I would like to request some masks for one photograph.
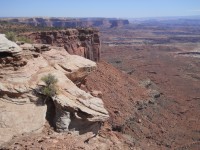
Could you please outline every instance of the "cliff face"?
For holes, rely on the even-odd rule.
[[[56,27],[105,27],[109,28],[113,27],[117,27],[129,24],[129,21],[125,19],[106,18],[105,18],[11,18],[7,19],[3,19],[10,22],[19,23],[23,23],[35,26],[39,26]]]
[[[34,41],[34,43],[50,44],[56,46],[60,47],[64,47],[69,54],[73,54],[81,56],[94,61],[99,61],[100,57],[100,46],[99,31],[94,29],[68,29],[66,30],[56,31],[52,31],[38,32],[26,34],[26,36]]]

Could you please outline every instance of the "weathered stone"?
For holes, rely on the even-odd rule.
[[[14,135],[18,135],[24,133],[34,132],[38,131],[42,129],[45,122],[46,106],[37,106],[29,101],[28,99],[22,99],[20,103],[18,98],[13,99],[12,101],[10,100],[5,100],[5,98],[0,98],[0,145],[5,142],[11,140]]]
[[[150,96],[152,96],[154,98],[159,98],[160,96],[160,92],[156,90],[150,90]]]
[[[5,67],[11,67],[15,70],[17,70],[18,67],[26,65],[26,61],[22,59],[21,55],[22,51],[22,49],[15,43],[11,41],[7,40],[4,34],[0,34],[0,68]]]
[[[20,47],[24,50],[35,50],[34,46],[32,44],[24,43],[19,45],[21,46]]]
[[[97,91],[95,90],[91,92],[91,94],[92,96],[102,98],[102,92],[101,91]]]
[[[40,52],[44,51],[49,51],[50,49],[50,45],[42,44],[33,44],[33,46],[36,52],[42,53]]]
[[[43,53],[43,57],[49,61],[51,65],[52,65],[58,70],[60,70],[66,74],[68,78],[74,82],[78,82],[82,80],[91,72],[96,69],[96,63],[94,62],[79,56],[74,55],[70,55],[62,48],[55,48],[57,49],[52,49],[49,51]]]
[[[55,105],[56,109],[56,115],[55,122],[57,131],[65,131],[74,130],[80,133],[89,132],[94,132],[89,130],[92,125],[93,127],[95,122],[102,122],[106,120],[109,116],[107,111],[105,109],[102,100],[94,97],[88,93],[85,92],[80,89],[70,80],[69,80],[63,72],[59,70],[56,71],[52,68],[45,68],[39,71],[38,73],[38,77],[36,78],[40,79],[43,76],[47,75],[49,73],[55,76],[58,80],[57,87],[59,87],[59,91],[57,96],[53,97],[53,101]],[[82,128],[84,124],[85,128]],[[98,123],[95,125],[99,126]]]
[[[73,54],[81,56],[94,61],[99,61],[100,59],[100,44],[99,31],[94,29],[69,29],[65,30],[59,31],[54,31],[38,32],[22,35],[25,36],[26,36],[36,43],[48,44],[60,47],[64,47],[66,51],[70,54]]]
[[[3,57],[7,57],[6,54],[8,54],[10,56],[15,56],[20,54],[22,50],[17,44],[11,41],[7,40],[7,39],[4,34],[0,34],[0,50],[1,58],[3,54]]]
[[[0,48],[4,52],[12,55],[4,56],[5,60],[11,61],[9,68],[2,65],[5,62],[0,62],[2,66],[0,72],[1,76],[0,81],[0,145],[5,142],[9,141],[14,135],[30,132],[37,131],[43,127],[45,123],[45,115],[50,106],[41,105],[44,101],[36,92],[37,87],[46,85],[41,80],[41,78],[48,74],[54,75],[58,80],[57,86],[58,90],[58,94],[52,98],[52,105],[55,106],[55,113],[51,118],[54,122],[57,131],[67,131],[71,130],[76,131],[80,134],[88,132],[92,132],[96,134],[101,126],[101,122],[105,121],[109,116],[103,105],[101,98],[96,98],[80,89],[72,82],[82,82],[82,81],[86,75],[96,68],[96,63],[92,61],[79,56],[69,55],[63,48],[51,47],[47,46],[50,51],[45,51],[35,57],[32,57],[36,54],[32,50],[32,46],[26,44],[21,46],[27,50],[21,51],[21,48],[16,45],[16,49],[14,48],[8,50],[9,46],[3,43],[9,43],[8,40],[0,35],[0,39],[4,39],[1,42],[4,48]],[[16,66],[11,62],[16,56],[12,54],[16,54],[22,59],[16,59],[15,62],[18,63],[25,61],[24,65],[18,66],[18,70],[12,69]]]

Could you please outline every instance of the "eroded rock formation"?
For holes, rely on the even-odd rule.
[[[129,24],[129,21],[125,19],[106,18],[105,18],[8,18],[4,19],[1,20],[4,20],[15,23],[23,23],[35,26],[39,26],[56,27],[70,27],[74,28],[79,27],[107,27],[105,28],[120,27]]]
[[[100,127],[100,123],[104,121],[109,117],[108,113],[104,107],[102,100],[87,93],[78,88],[73,82],[77,83],[82,81],[90,72],[96,68],[96,63],[82,57],[68,54],[65,49],[46,45],[23,44],[20,47],[12,42],[7,40],[4,35],[0,34],[0,77],[0,120],[0,145],[10,140],[15,135],[34,131],[38,131],[43,128],[45,122],[45,118],[48,105],[43,105],[44,101],[41,96],[38,95],[35,89],[39,86],[43,86],[44,84],[41,80],[42,77],[48,74],[54,75],[58,80],[57,86],[58,90],[58,94],[54,97],[52,97],[52,106],[53,104],[56,112],[52,116],[53,123],[57,131],[67,131],[71,130],[76,131],[80,134],[90,132],[97,133]],[[23,65],[14,65],[17,64],[21,64],[23,61]],[[4,61],[8,59],[12,61]]]
[[[38,32],[26,34],[26,36],[34,41],[34,43],[38,43],[49,44],[54,45],[60,47],[64,47],[69,54],[73,54],[81,56],[94,61],[99,61],[100,57],[100,44],[99,31],[94,29],[69,29],[65,30],[57,31],[52,31]]]

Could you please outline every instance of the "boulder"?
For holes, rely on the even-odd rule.
[[[92,96],[102,98],[102,93],[103,92],[94,90],[90,92],[92,93],[91,94]]]
[[[21,55],[22,53],[22,49],[15,43],[11,41],[7,40],[7,39],[4,34],[0,34],[0,68],[5,67],[14,67],[12,68],[16,69],[20,66],[24,66],[26,63],[26,61],[22,59]]]
[[[7,40],[7,39],[4,34],[0,34],[0,51],[1,57],[14,56],[15,56],[19,55],[22,51],[22,49],[15,43],[11,41]]]

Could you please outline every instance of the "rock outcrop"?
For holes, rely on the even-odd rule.
[[[109,116],[103,105],[102,100],[87,93],[78,88],[74,83],[82,82],[82,81],[86,75],[96,68],[96,63],[82,57],[68,54],[64,48],[52,47],[47,45],[31,44],[24,44],[19,47],[15,44],[7,40],[4,35],[0,34],[0,66],[1,64],[0,74],[0,145],[10,140],[15,135],[36,131],[40,131],[44,126],[46,113],[53,112],[51,119],[56,130],[61,132],[64,131],[76,131],[80,134],[88,132],[92,132],[96,134],[100,128],[101,122],[105,121]],[[58,94],[47,103],[47,108],[44,104],[44,99],[38,94],[36,89],[44,84],[40,79],[47,74],[53,74],[58,80],[57,86],[58,90]],[[26,62],[22,65],[14,65],[22,62]],[[5,62],[8,58],[14,61]]]
[[[5,67],[7,67],[11,65],[16,67],[18,66],[22,66],[26,64],[27,63],[20,60],[22,60],[21,55],[22,51],[20,47],[18,46],[17,45],[17,44],[7,40],[5,37],[6,36],[0,36],[0,68]]]
[[[21,50],[22,49],[18,46],[17,45],[17,44],[6,39],[4,35],[1,35],[0,38],[1,43],[0,44],[0,50],[1,54],[6,53],[10,54],[11,56],[15,56],[20,54]]]
[[[37,32],[33,33],[29,33],[25,34],[28,38],[32,39],[34,42],[35,43],[49,44],[60,47],[64,47],[69,54],[73,54],[81,56],[94,61],[99,61],[100,57],[100,44],[99,31],[95,29],[66,29],[68,30],[55,31]]]
[[[12,42],[7,40],[4,35],[0,35],[0,144],[4,143],[11,139],[13,135],[23,134],[21,133],[36,131],[41,130],[45,122],[46,106],[38,106],[31,101],[39,99],[32,94],[31,84],[28,84],[32,74],[37,72],[38,67],[34,67],[35,70],[27,70],[31,63],[31,61],[29,65],[25,60],[22,59],[22,50],[19,46]],[[27,64],[28,65],[25,69],[23,66]],[[19,70],[17,69],[22,68]]]
[[[69,27],[73,28],[82,27],[107,27],[105,28],[120,27],[129,24],[129,21],[125,19],[106,18],[6,18],[4,19],[0,19],[2,20],[11,22],[16,23],[23,23],[35,26],[39,26],[56,27]]]

